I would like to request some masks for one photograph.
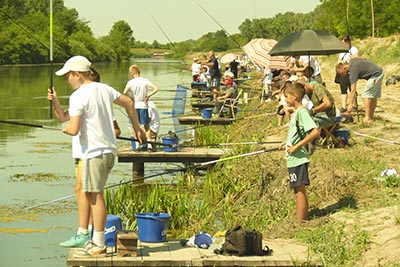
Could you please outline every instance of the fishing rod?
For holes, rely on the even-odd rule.
[[[393,144],[398,145],[400,145],[400,142],[390,140],[376,137],[360,133],[352,131],[351,131],[353,134],[369,138],[384,142]]]
[[[29,123],[25,123],[21,122],[13,121],[0,120],[0,123],[4,123],[9,124],[23,126],[38,128],[46,129],[51,130],[61,131],[61,129],[60,128],[52,127],[41,125]],[[147,141],[146,143],[157,145],[159,145],[171,147],[175,147],[177,145],[171,144],[166,144],[157,142]],[[121,140],[125,140],[130,141],[140,142],[139,140],[132,137],[125,137],[117,136],[116,138]]]
[[[176,50],[176,46],[174,44],[168,36],[161,26],[152,14],[149,9],[145,6],[145,7],[147,11],[163,34],[167,39],[172,47]],[[186,63],[182,58],[181,61],[183,64],[187,64]],[[183,69],[184,68],[180,69],[183,70]]]
[[[109,185],[103,189],[108,189],[116,187],[123,185],[134,183],[159,176],[168,174],[181,171],[184,171],[188,169],[194,169],[203,167],[209,165],[239,158],[244,157],[261,154],[264,153],[279,150],[279,148],[274,148],[270,149],[265,149],[257,151],[246,153],[225,158],[210,161],[196,164],[192,166],[171,170],[164,172],[134,179],[127,181]],[[55,203],[66,200],[71,199],[75,197],[75,195],[71,195],[63,197],[31,206],[24,208],[24,210],[28,210],[42,206]]]
[[[250,145],[269,144],[280,144],[283,142],[281,141],[261,141],[259,142],[241,142],[223,143],[206,144],[198,145],[179,145],[179,147],[205,147],[226,146],[245,145]]]
[[[238,47],[241,48],[241,46],[229,33],[213,16],[204,8],[196,1],[194,0],[194,1],[207,15],[217,23],[228,36],[229,37],[233,40],[235,44],[237,44]]]
[[[50,92],[53,93],[53,0],[50,0],[50,8],[49,27],[49,36],[50,50],[49,48],[50,68]],[[52,100],[49,100],[49,106],[50,104],[49,111],[50,119],[54,118],[53,117],[53,114],[52,109],[53,105]]]

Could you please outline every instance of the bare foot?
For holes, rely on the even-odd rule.
[[[364,119],[363,122],[364,123],[368,124],[373,122],[373,120],[368,119]]]

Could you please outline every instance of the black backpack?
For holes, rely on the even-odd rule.
[[[266,245],[263,249],[262,242],[262,235],[259,231],[255,230],[244,230],[241,226],[237,226],[232,229],[227,231],[225,235],[225,241],[221,248],[214,250],[214,253],[219,254],[230,255],[243,256],[247,255],[260,256],[272,254],[272,250]]]

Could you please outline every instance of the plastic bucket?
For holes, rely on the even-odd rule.
[[[132,150],[147,151],[147,144],[140,144],[139,142],[135,141],[131,141]],[[134,139],[134,137],[130,137],[133,139]]]
[[[178,148],[179,138],[163,137],[162,139],[162,143],[165,144],[167,144],[163,146],[163,151],[168,152],[177,152],[178,150]],[[175,145],[173,146],[166,146],[166,145]]]
[[[212,117],[212,110],[214,109],[209,108],[205,108],[201,110],[202,114],[202,118],[208,119]]]
[[[121,219],[120,217],[116,215],[108,214],[107,217],[105,232],[105,242],[107,247],[115,247],[116,244],[117,232],[122,230],[122,224]]]
[[[155,243],[160,242],[165,242],[168,229],[169,225],[169,220],[171,217],[171,215],[164,213],[136,213],[135,215],[137,223],[138,231],[138,238],[140,241],[147,242]]]
[[[333,133],[333,135],[339,139],[339,141],[343,142],[346,145],[348,145],[349,139],[349,135],[350,131],[348,130],[335,130]]]

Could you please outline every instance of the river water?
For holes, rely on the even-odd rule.
[[[19,126],[0,123],[0,241],[0,266],[24,266],[37,267],[50,266],[54,267],[66,266],[66,260],[69,250],[59,246],[58,243],[72,236],[77,226],[77,212],[74,198],[26,210],[34,205],[60,199],[74,194],[74,163],[71,157],[71,137],[56,131],[40,128]],[[50,119],[49,103],[46,97],[50,81],[49,66],[0,66],[0,120],[7,120],[61,128],[55,119]],[[100,73],[102,82],[109,84],[121,92],[129,78],[128,70],[130,63],[138,64],[141,69],[141,76],[149,79],[160,88],[160,92],[152,98],[157,106],[161,116],[160,136],[170,131],[186,132],[181,128],[175,128],[171,113],[173,107],[176,85],[180,84],[189,87],[191,79],[191,73],[182,69],[186,67],[178,62],[152,62],[143,60],[134,62],[117,64],[93,64]],[[117,163],[109,177],[108,184],[131,178],[131,164]],[[63,106],[68,108],[68,97],[72,91],[68,86],[64,77],[54,77],[54,84]],[[117,108],[115,114],[122,131],[122,136],[129,137],[127,118],[123,110]],[[160,166],[145,166],[146,174],[159,170]],[[129,146],[130,142],[118,140],[120,146]],[[60,69],[62,65],[55,65],[54,70]]]

